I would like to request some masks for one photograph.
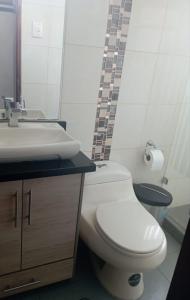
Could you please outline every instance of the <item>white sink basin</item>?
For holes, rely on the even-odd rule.
[[[66,131],[59,125],[55,123],[19,123],[19,128],[14,128],[8,127],[7,123],[0,123],[0,162],[26,161],[37,160],[55,159],[56,158],[66,159],[70,158],[74,156],[79,152],[80,148],[80,142],[76,140],[66,133]]]

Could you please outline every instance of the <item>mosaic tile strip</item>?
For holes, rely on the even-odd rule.
[[[116,113],[122,72],[127,39],[128,30],[131,13],[132,4],[132,0],[110,0],[105,44],[102,67],[99,91],[94,135],[93,139],[92,158],[94,160],[109,160],[110,153]]]

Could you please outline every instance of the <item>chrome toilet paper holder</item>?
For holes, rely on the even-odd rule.
[[[145,155],[148,162],[151,158],[148,152],[148,150],[153,149],[158,149],[158,148],[155,143],[151,140],[147,141],[145,149]]]

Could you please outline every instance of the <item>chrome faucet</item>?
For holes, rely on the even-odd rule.
[[[10,127],[18,127],[19,121],[19,117],[20,117],[27,114],[26,110],[22,108],[22,106],[19,102],[15,102],[13,98],[9,98],[3,97],[4,106],[5,110],[6,118],[8,121],[9,128]]]

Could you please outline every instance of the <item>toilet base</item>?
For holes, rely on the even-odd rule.
[[[143,293],[144,290],[143,275],[142,273],[136,274],[132,273],[128,273],[125,269],[118,269],[104,262],[95,255],[93,254],[91,255],[93,267],[95,271],[97,277],[104,288],[113,296],[119,299],[124,300],[135,300],[139,298],[140,298]]]

